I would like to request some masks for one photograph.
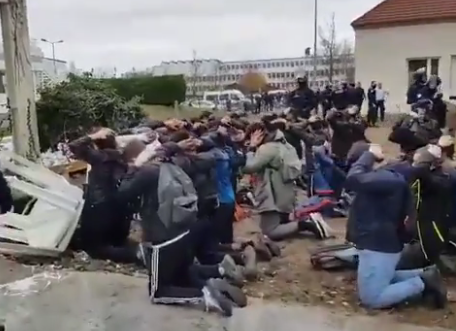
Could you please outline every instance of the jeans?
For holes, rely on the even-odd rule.
[[[425,286],[420,276],[424,269],[404,270],[397,271],[396,267],[402,253],[385,253],[367,250],[359,250],[359,261],[357,273],[357,280],[358,292],[361,303],[367,307],[372,308],[386,308],[399,303],[409,298],[414,297],[420,294],[424,291]]]
[[[378,112],[380,116],[380,119],[383,123],[385,116],[385,101],[383,100],[378,100],[377,103],[377,112]]]

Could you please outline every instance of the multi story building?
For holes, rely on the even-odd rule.
[[[47,84],[59,82],[65,79],[69,73],[66,62],[61,60],[45,57],[43,52],[36,40],[31,40],[30,55],[35,86],[37,89]],[[6,106],[6,102],[7,98],[6,93],[7,85],[6,87],[4,54],[0,52],[0,113],[3,113],[7,111]]]
[[[316,77],[313,77],[314,68],[313,57],[305,57],[270,59],[251,60],[245,61],[231,61],[225,62],[215,59],[202,59],[183,61],[167,61],[141,72],[141,74],[151,74],[156,76],[167,75],[184,75],[187,82],[187,94],[200,94],[207,90],[212,90],[231,85],[239,82],[245,74],[254,72],[262,76],[267,84],[274,88],[281,89],[293,89],[297,76],[308,76],[311,88],[319,88],[329,83],[329,72],[331,66],[327,58],[320,56],[317,59],[317,66]],[[332,59],[332,82],[336,83],[343,80],[353,80],[354,72],[354,59],[352,55],[346,55]]]

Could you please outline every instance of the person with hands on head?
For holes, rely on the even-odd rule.
[[[127,165],[116,142],[114,131],[108,128],[101,128],[96,131],[71,142],[69,148],[75,158],[84,161],[89,164],[91,169],[88,173],[87,185],[84,194],[85,202],[80,221],[80,226],[73,238],[72,247],[77,250],[82,249],[95,258],[108,258],[116,261],[116,256],[105,257],[105,246],[122,246],[126,242],[129,232],[129,217],[126,205],[120,205],[113,203],[119,182],[127,170]]]
[[[408,183],[404,176],[396,170],[386,167],[380,167],[374,170],[374,164],[383,161],[384,156],[380,145],[371,144],[368,148],[351,167],[348,173],[345,186],[349,190],[355,193],[355,197],[350,207],[348,225],[347,240],[355,244],[359,252],[359,260],[357,274],[357,280],[358,294],[362,304],[370,308],[378,309],[390,307],[413,297],[425,294],[430,296],[437,307],[443,307],[446,302],[446,290],[443,285],[439,272],[436,268],[404,270],[396,271],[404,245],[403,239],[404,221],[408,217],[411,195]]]
[[[315,234],[318,238],[322,239],[327,236],[327,228],[322,224],[312,218],[296,221],[298,222],[288,222],[289,214],[294,211],[295,195],[294,181],[285,180],[283,173],[284,167],[288,167],[289,160],[292,159],[300,165],[300,161],[295,150],[286,140],[282,131],[277,129],[274,123],[266,123],[263,129],[258,129],[251,134],[249,147],[249,151],[246,156],[246,163],[243,169],[244,173],[257,175],[258,179],[254,195],[257,202],[257,209],[260,216],[260,226],[263,235],[269,239],[279,241],[293,236],[302,231],[309,231]]]

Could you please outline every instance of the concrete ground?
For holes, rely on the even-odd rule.
[[[148,301],[146,290],[147,279],[115,274],[67,272],[63,271],[51,274],[39,274],[32,278],[28,278],[0,287],[0,318],[4,318],[7,331],[41,331],[45,330],[88,331],[106,330],[113,331],[123,331],[127,330],[144,331],[156,330],[161,331],[187,330],[192,331],[217,331],[221,330],[234,331],[275,331],[279,330],[298,331],[305,329],[316,331],[363,331],[367,330],[384,331],[445,331],[440,328],[427,328],[391,322],[384,316],[380,318],[366,316],[342,315],[323,308],[308,307],[270,303],[259,300],[251,302],[247,308],[236,310],[232,318],[224,318],[215,313],[207,313],[196,307],[187,308],[153,305]]]

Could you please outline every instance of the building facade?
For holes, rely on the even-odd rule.
[[[320,88],[329,83],[329,75],[330,61],[323,57],[317,57],[317,68],[316,77],[313,77],[314,66],[313,61],[313,57],[297,57],[295,58],[264,59],[243,61],[223,61],[215,59],[200,59],[184,61],[166,61],[142,72],[130,72],[125,75],[151,74],[155,76],[170,75],[184,75],[187,82],[187,94],[200,94],[208,90],[216,90],[239,82],[245,74],[254,72],[262,76],[267,84],[274,88],[290,90],[295,86],[297,76],[308,76],[312,88]],[[333,83],[345,80],[352,80],[354,75],[354,59],[353,55],[345,55],[332,60],[333,73],[332,78]]]
[[[36,89],[37,89],[47,84],[61,81],[65,79],[69,72],[66,62],[61,60],[48,58],[44,56],[42,49],[38,46],[36,40],[31,40],[31,58],[33,75]],[[6,106],[7,100],[6,91],[7,89],[5,75],[5,69],[4,54],[0,52],[0,113],[3,113],[7,111]]]
[[[372,81],[382,82],[383,88],[390,92],[386,101],[387,112],[405,112],[411,108],[406,103],[406,94],[413,72],[420,68],[425,67],[428,75],[438,75],[442,81],[442,91],[445,99],[456,96],[456,43],[452,42],[456,26],[456,1],[452,0],[385,0],[352,23],[355,33],[355,52],[356,80],[362,82],[366,87]],[[381,49],[391,51],[378,51],[381,44]]]

